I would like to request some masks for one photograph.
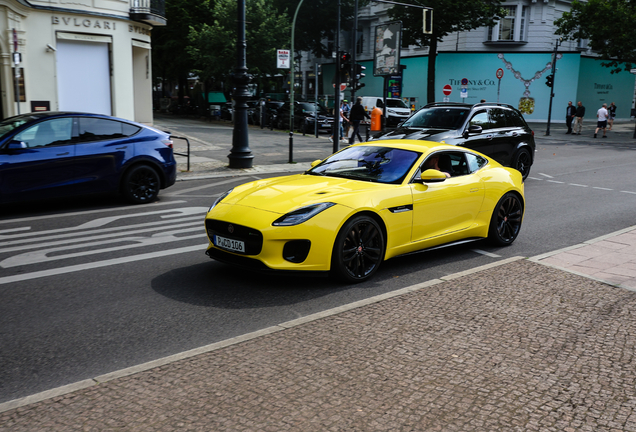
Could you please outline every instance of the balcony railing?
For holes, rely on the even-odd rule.
[[[154,26],[165,26],[167,23],[165,11],[165,0],[131,0],[130,15],[131,19],[138,21],[141,21]]]

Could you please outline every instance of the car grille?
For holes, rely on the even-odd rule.
[[[217,220],[206,219],[205,223],[208,236],[211,240],[214,235],[218,235],[230,239],[242,241],[245,243],[245,255],[257,255],[261,252],[263,243],[263,237],[261,232],[252,228]]]

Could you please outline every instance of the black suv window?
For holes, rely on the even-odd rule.
[[[516,127],[524,127],[525,123],[520,114],[519,114],[512,110],[508,109],[509,110],[504,110],[506,117],[507,123],[509,127],[515,126]]]
[[[79,120],[79,137],[81,141],[93,141],[128,137],[137,133],[140,129],[139,127],[125,123],[113,120],[99,118],[81,117]]]
[[[468,125],[474,125],[481,126],[483,130],[487,130],[492,128],[493,125],[491,123],[487,111],[483,111],[476,113],[471,119]]]
[[[489,110],[490,118],[493,128],[506,128],[507,124],[506,123],[506,117],[503,109],[499,108],[493,108]]]
[[[423,108],[410,117],[403,125],[404,127],[423,128],[432,128],[453,130],[461,127],[465,120],[469,112],[469,108],[430,107],[432,108]]]

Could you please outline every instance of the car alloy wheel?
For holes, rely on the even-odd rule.
[[[128,171],[125,176],[123,184],[123,196],[130,202],[136,204],[148,203],[154,201],[158,195],[160,187],[160,180],[156,171],[151,167],[147,165],[137,165]]]
[[[506,193],[499,201],[496,206],[491,219],[488,238],[494,245],[503,246],[512,244],[518,235],[521,227],[523,215],[523,206],[520,198],[514,193]]]
[[[522,148],[516,153],[513,165],[511,165],[521,173],[524,180],[528,177],[530,171],[531,165],[531,155],[527,149]]]
[[[376,272],[384,257],[385,245],[383,233],[377,222],[371,217],[362,215],[350,219],[339,232],[335,242],[332,263],[332,269],[339,278],[350,283],[357,283],[367,280]]]

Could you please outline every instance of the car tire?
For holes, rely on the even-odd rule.
[[[490,243],[496,246],[504,246],[511,245],[517,237],[521,227],[523,215],[523,203],[517,194],[509,192],[502,197],[496,205],[492,215],[489,228],[488,239]]]
[[[332,256],[331,272],[336,278],[348,283],[358,283],[368,280],[377,270],[384,258],[385,250],[385,242],[383,232],[379,225],[372,217],[361,215],[352,218],[346,222],[338,234],[335,241]]]
[[[150,166],[145,165],[136,165],[126,172],[122,184],[122,194],[127,201],[133,204],[143,204],[155,201],[159,193],[160,187],[160,179],[157,171]]]
[[[532,160],[530,152],[526,148],[522,148],[517,151],[514,157],[512,167],[518,170],[522,175],[523,181],[528,177],[531,167]]]

